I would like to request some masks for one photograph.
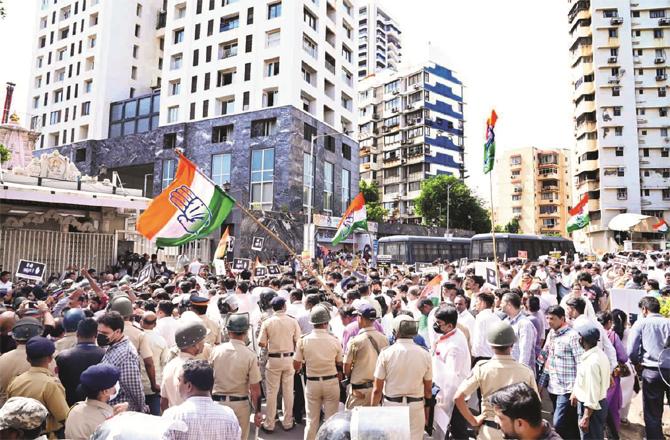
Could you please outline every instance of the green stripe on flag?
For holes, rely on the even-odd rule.
[[[187,234],[177,238],[156,238],[156,244],[159,247],[178,246],[193,240],[207,236],[219,228],[233,209],[235,201],[222,190],[216,186],[208,207],[213,216],[209,225],[201,230],[198,234]]]
[[[588,213],[580,213],[570,218],[567,225],[567,231],[568,233],[585,228],[590,222],[590,218]]]

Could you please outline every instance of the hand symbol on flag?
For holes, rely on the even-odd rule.
[[[178,188],[170,192],[169,199],[174,206],[183,213],[177,217],[178,221],[187,232],[193,234],[198,234],[201,230],[209,225],[212,217],[209,209],[202,199],[196,196],[189,187],[183,185]]]

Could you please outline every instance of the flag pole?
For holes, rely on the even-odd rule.
[[[289,253],[289,257],[296,257],[297,253],[271,230],[254,216],[250,211],[235,199],[229,196],[234,201],[234,205],[239,208],[242,212],[250,218],[262,229],[283,246]],[[321,285],[330,295],[334,292],[322,281],[321,277],[315,275],[315,273],[309,266],[307,269],[311,276],[317,279]],[[197,172],[216,187],[228,195],[228,192],[222,188],[208,176],[202,172],[196,167]],[[188,159],[186,158],[182,149],[176,149],[178,157]]]
[[[491,229],[493,249],[494,264],[495,268],[496,283],[496,287],[500,288],[499,270],[497,254],[497,249],[495,233],[495,219],[493,203],[493,199],[492,170],[488,172],[489,176],[490,192],[491,216]]]

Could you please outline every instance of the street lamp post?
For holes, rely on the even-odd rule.
[[[452,187],[457,183],[459,182],[455,182],[450,185],[447,186],[447,208],[446,229],[446,236],[449,237],[450,223],[450,191]]]

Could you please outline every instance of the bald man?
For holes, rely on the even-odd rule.
[[[147,338],[153,354],[153,361],[155,368],[155,376],[157,384],[161,384],[163,367],[166,365],[169,359],[169,348],[167,343],[163,337],[155,331],[157,319],[157,315],[154,312],[148,311],[142,315],[141,326],[144,331],[145,338]],[[145,395],[145,401],[153,415],[160,415],[160,392],[153,391],[144,366],[142,363],[142,379]]]

